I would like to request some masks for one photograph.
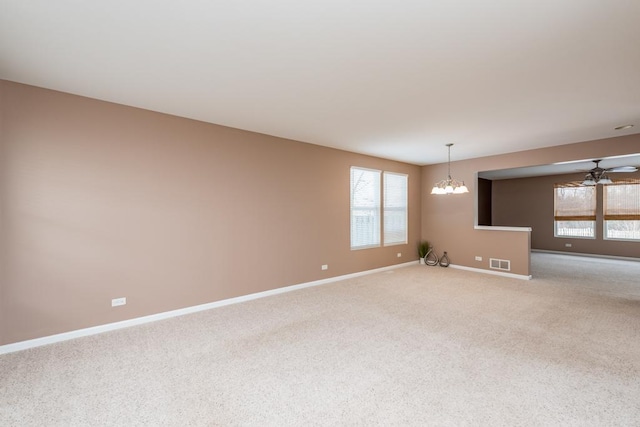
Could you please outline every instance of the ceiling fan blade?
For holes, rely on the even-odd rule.
[[[621,172],[634,172],[638,171],[638,168],[633,166],[620,166],[622,167],[617,167],[605,170],[608,172],[618,173]]]

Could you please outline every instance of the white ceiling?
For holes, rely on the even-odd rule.
[[[399,0],[395,1],[359,0],[226,0],[111,0],[107,1],[49,0],[0,0],[0,78],[214,123],[417,164],[446,162],[446,143],[453,142],[452,158],[458,160],[640,132],[640,0],[496,0],[485,2],[470,0]],[[613,131],[614,126],[636,124],[631,130]]]

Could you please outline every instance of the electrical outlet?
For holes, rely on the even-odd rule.
[[[572,247],[572,244],[570,243],[565,243],[565,247],[569,247],[568,248]]]
[[[121,297],[123,298],[118,298],[112,299],[112,304],[111,302],[112,307],[126,305],[126,297]]]
[[[401,253],[397,253],[397,257],[399,258],[403,255]]]
[[[328,265],[324,264],[326,265],[322,265],[321,267],[321,270],[328,270]]]
[[[480,256],[475,256],[475,260],[477,261],[481,261],[484,259]]]

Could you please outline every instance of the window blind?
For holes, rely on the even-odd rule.
[[[407,222],[408,202],[408,175],[389,172],[384,172],[383,177],[383,183],[384,235],[383,241],[385,246],[397,244],[406,244],[408,232]]]
[[[640,220],[640,179],[618,181],[604,186],[604,220],[614,220],[635,221]]]
[[[557,221],[596,221],[596,186],[581,186],[577,183],[573,183],[554,184],[554,219]]]
[[[380,200],[381,186],[381,172],[377,170],[364,169],[356,167],[352,167],[350,180],[351,212],[351,249],[361,249],[380,246],[381,212]]]

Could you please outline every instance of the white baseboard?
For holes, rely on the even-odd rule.
[[[0,346],[0,355],[28,349],[87,336],[125,328],[193,313],[270,296],[348,279],[418,264],[418,260],[415,261],[334,277],[270,290],[232,298],[150,315],[126,320],[43,337]]]
[[[640,262],[640,258],[630,257],[626,257],[609,255],[595,254],[584,253],[561,251],[548,250],[536,249],[532,249],[531,252],[546,253],[574,256],[587,257],[609,259]]]
[[[481,273],[494,275],[524,280],[531,280],[533,276],[529,275],[522,275],[510,273],[477,268],[451,264],[448,266],[457,269],[472,271]]]

